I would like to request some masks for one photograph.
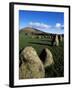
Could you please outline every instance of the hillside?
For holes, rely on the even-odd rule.
[[[26,27],[22,29],[21,28],[20,32],[31,33],[40,34],[45,33],[37,29],[29,27]]]
[[[26,47],[28,46],[32,46],[37,52],[38,56],[40,56],[40,54],[44,48],[46,48],[50,49],[51,53],[52,51],[53,57],[55,64],[51,66],[46,68],[45,71],[45,78],[54,77],[64,77],[64,41],[60,42],[60,45],[58,46],[53,46],[51,45],[51,41],[50,37],[45,37],[44,35],[40,37],[42,38],[34,37],[33,39],[32,35],[27,35],[23,33],[20,33],[19,36],[19,49],[20,51]],[[31,29],[25,29],[25,31],[23,30],[19,31],[22,32],[32,32],[32,30],[35,32],[36,31],[37,32],[39,31],[34,30],[34,29],[29,30]]]
[[[37,29],[29,27],[26,27],[24,28],[20,30],[19,29],[19,33],[26,33],[35,34],[48,35],[55,35],[55,33],[47,33]],[[57,34],[60,35],[64,36],[64,34]]]

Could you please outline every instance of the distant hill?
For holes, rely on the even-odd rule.
[[[22,29],[18,32],[21,32],[30,33],[39,34],[45,33],[37,29],[29,27],[27,27]]]
[[[26,27],[24,28],[20,30],[19,29],[19,33],[24,33],[22,32],[26,33],[35,34],[48,35],[49,34],[50,35],[54,35],[56,33],[47,33],[37,29],[29,27]],[[57,34],[60,35],[64,36],[64,34]]]

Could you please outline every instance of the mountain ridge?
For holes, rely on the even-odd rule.
[[[56,34],[54,33],[50,33],[44,32],[35,28],[30,27],[26,27],[21,29],[20,28],[19,32],[29,33],[40,34]],[[57,34],[60,35],[65,35],[63,34]]]

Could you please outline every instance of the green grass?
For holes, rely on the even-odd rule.
[[[51,66],[46,68],[45,71],[45,76],[46,78],[51,77],[63,77],[64,75],[64,51],[63,47],[64,45],[62,41],[60,44],[60,46],[56,47],[58,46],[51,46],[51,43],[50,39],[46,38],[39,39],[38,37],[34,38],[33,38],[30,36],[25,35],[22,31],[22,33],[20,33],[19,40],[19,49],[24,48],[27,46],[33,46],[31,47],[35,48],[35,49],[37,52],[39,56],[41,52],[44,48],[46,48],[50,49],[51,53],[52,51],[53,57],[55,64]]]

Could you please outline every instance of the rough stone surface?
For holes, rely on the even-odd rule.
[[[23,79],[36,78],[44,78],[45,74],[45,72],[44,67],[42,62],[39,58],[35,50],[35,49],[30,46],[29,46],[24,49],[23,50],[20,55],[20,61],[23,63],[20,64],[19,71],[19,79]]]
[[[44,67],[50,66],[50,65],[54,64],[53,56],[52,55],[51,51],[47,48],[43,49],[43,50],[40,55],[40,59],[41,59],[44,65]]]
[[[62,43],[62,35],[60,35],[60,40]]]
[[[55,45],[58,46],[59,46],[59,44],[58,35],[56,35],[55,41]]]

